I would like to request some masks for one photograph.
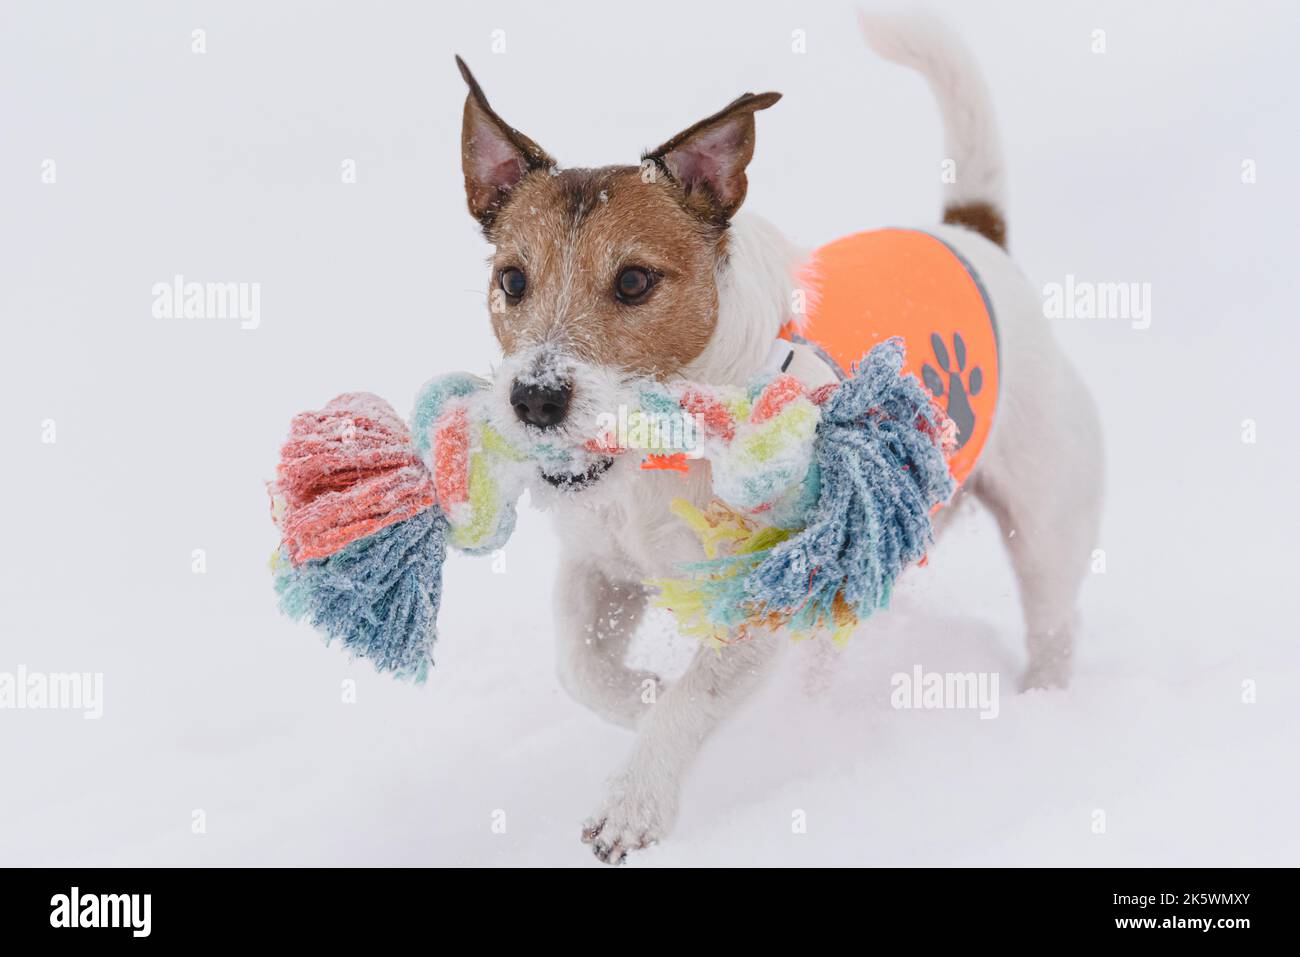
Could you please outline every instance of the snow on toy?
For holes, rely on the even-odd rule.
[[[698,426],[690,435],[665,429],[649,446],[641,468],[685,471],[697,457],[710,462],[714,500],[701,509],[682,499],[674,509],[700,536],[706,558],[681,568],[681,577],[651,582],[684,631],[716,646],[750,638],[760,629],[787,628],[796,638],[824,632],[842,640],[863,617],[886,605],[899,572],[922,559],[931,540],[931,515],[955,490],[947,458],[956,449],[955,428],[914,375],[905,374],[902,340],[892,339],[875,347],[847,379],[810,391],[792,376],[777,373],[744,388],[647,381],[631,385],[627,398],[635,419],[685,414]],[[431,663],[446,550],[485,553],[503,546],[513,529],[517,499],[541,472],[580,475],[634,449],[606,424],[563,447],[544,430],[506,431],[492,425],[497,404],[486,380],[454,373],[434,379],[421,390],[409,429],[385,402],[372,395],[352,392],[294,419],[270,491],[282,541],[272,561],[282,609],[383,670],[422,682]]]

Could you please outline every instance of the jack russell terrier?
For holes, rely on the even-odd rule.
[[[496,386],[524,429],[587,434],[617,384],[636,375],[742,385],[776,360],[812,387],[836,379],[913,307],[928,315],[908,341],[909,361],[956,424],[973,465],[959,492],[987,505],[1001,526],[1018,582],[1029,646],[1025,688],[1065,685],[1078,624],[1077,599],[1099,524],[1102,464],[1100,430],[1093,401],[1048,328],[1037,293],[1006,253],[1003,168],[989,95],[968,51],[940,25],[926,20],[861,15],[862,28],[876,53],[920,72],[938,100],[956,176],[945,197],[942,224],[927,230],[870,232],[801,256],[770,223],[740,214],[755,142],[755,113],[778,102],[779,93],[745,94],[626,167],[562,168],[537,143],[499,118],[464,62],[457,60],[469,90],[463,113],[462,158],[469,209],[493,247],[488,298],[492,327],[504,353]],[[684,674],[658,695],[644,693],[657,676],[625,666],[625,654],[647,604],[644,580],[671,575],[679,563],[701,558],[699,540],[669,509],[679,496],[706,505],[710,486],[707,464],[696,463],[687,475],[641,470],[626,456],[579,476],[549,477],[561,546],[554,611],[560,683],[575,699],[607,719],[637,729],[630,757],[614,776],[580,833],[601,861],[614,863],[664,837],[675,823],[682,780],[706,736],[758,685],[778,651],[776,635],[698,652]],[[968,311],[964,337],[943,316]],[[906,237],[904,246],[876,241],[885,233]],[[955,508],[935,517],[938,531]],[[854,317],[847,327],[831,313]]]

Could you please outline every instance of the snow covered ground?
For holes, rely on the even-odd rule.
[[[347,389],[370,388],[405,409],[420,383],[437,370],[484,370],[495,354],[482,305],[486,248],[464,213],[457,154],[462,90],[450,54],[465,54],[500,112],[567,163],[623,162],[748,89],[781,89],[787,99],[761,116],[748,205],[810,245],[870,224],[923,223],[936,215],[940,151],[937,114],[919,80],[872,57],[856,37],[849,4],[670,5],[654,16],[601,3],[560,18],[527,4],[485,3],[466,10],[160,2],[133,6],[10,4],[1,33],[0,270],[0,423],[5,444],[0,670],[103,672],[103,718],[68,711],[0,710],[0,864],[593,864],[578,829],[631,740],[567,700],[553,677],[549,596],[555,542],[545,517],[527,509],[502,562],[456,558],[449,565],[437,670],[422,689],[381,678],[277,615],[265,562],[275,540],[262,487],[291,414]],[[1011,244],[1030,277],[1151,284],[1151,328],[1120,320],[1050,320],[1096,392],[1106,426],[1109,498],[1100,542],[1106,568],[1087,583],[1076,681],[1068,692],[1013,693],[1024,655],[1014,586],[993,522],[971,509],[842,655],[830,687],[807,694],[808,646],[790,647],[778,676],[705,746],[671,840],[634,858],[635,865],[790,864],[1300,864],[1300,622],[1296,610],[1295,267],[1297,104],[1293,6],[1176,4],[941,4],[984,63],[999,107],[1012,188]],[[890,677],[915,668],[1000,674],[999,716],[891,708]],[[261,323],[155,319],[150,288],[174,277],[261,283]],[[691,649],[655,618],[636,652],[659,667],[679,666]],[[791,52],[793,30],[805,30],[807,53]],[[191,53],[194,29],[205,30],[206,54]],[[351,158],[358,182],[339,181]]]

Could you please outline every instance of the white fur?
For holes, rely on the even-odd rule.
[[[761,368],[778,333],[789,317],[795,288],[794,267],[801,254],[773,225],[752,213],[740,212],[733,220],[727,236],[728,253],[717,278],[719,313],[714,334],[702,354],[683,371],[685,378],[711,384],[743,383]]]
[[[989,202],[1005,212],[1007,199],[1000,138],[990,95],[982,75],[966,45],[942,22],[921,12],[886,14],[859,10],[859,23],[869,46],[882,57],[915,70],[926,80],[939,106],[945,133],[946,158],[955,162],[955,181],[945,185],[944,205],[977,201]]]
[[[785,642],[776,635],[697,655],[682,679],[662,690],[654,676],[624,668],[623,658],[646,603],[641,581],[669,573],[678,562],[700,557],[697,539],[667,509],[672,499],[684,495],[703,505],[709,493],[708,469],[694,469],[688,477],[641,471],[625,456],[597,486],[576,496],[558,496],[554,505],[563,546],[555,613],[560,681],[575,698],[612,721],[638,728],[632,752],[583,828],[583,835],[601,859],[612,862],[666,835],[675,820],[681,781],[705,737],[761,680]],[[1100,506],[1100,434],[1092,401],[1053,339],[1034,290],[1004,251],[979,235],[958,227],[937,227],[934,231],[963,254],[980,275],[998,318],[1002,344],[1000,412],[981,461],[964,489],[989,506],[1001,523],[1019,582],[1028,635],[1029,665],[1025,681],[1032,686],[1061,685],[1066,680],[1077,622],[1076,597],[1093,543]],[[720,316],[712,342],[684,374],[710,383],[741,383],[760,368],[788,312],[799,256],[773,226],[750,214],[737,216],[729,235],[729,257],[719,274]],[[869,41],[884,55],[922,71],[939,99],[952,155],[959,162],[957,196],[964,200],[1002,201],[1002,169],[987,92],[966,51],[945,30],[918,21],[863,18]],[[648,684],[657,684],[650,704]]]

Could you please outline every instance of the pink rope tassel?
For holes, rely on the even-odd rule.
[[[293,565],[331,555],[349,544],[414,515],[436,502],[430,475],[416,456],[406,425],[382,399],[367,393],[349,393],[332,400],[323,410],[296,415],[282,450],[273,493],[284,497],[285,511],[281,521],[282,537]]]

